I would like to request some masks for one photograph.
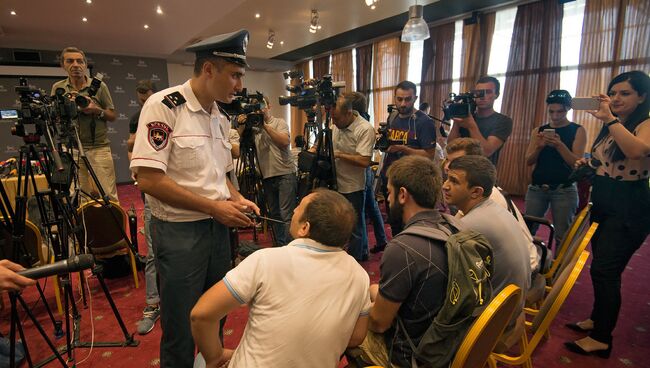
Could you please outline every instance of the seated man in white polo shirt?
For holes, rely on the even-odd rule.
[[[252,254],[200,298],[191,313],[192,331],[196,343],[206,362],[206,367],[220,367],[230,361],[229,367],[336,367],[345,348],[359,345],[366,336],[370,306],[369,277],[365,270],[342,249],[350,237],[355,220],[354,209],[342,195],[326,189],[317,189],[303,199],[294,212],[290,227],[291,236],[295,239],[285,247],[262,249]],[[220,319],[241,304],[247,304],[250,309],[248,322],[241,341],[235,352],[223,349],[217,333]]]

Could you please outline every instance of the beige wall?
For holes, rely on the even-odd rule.
[[[283,119],[289,123],[290,112],[288,106],[280,106],[278,103],[278,96],[283,95],[289,95],[285,88],[286,82],[283,77],[281,72],[270,72],[247,70],[244,79],[244,87],[248,89],[249,93],[255,93],[255,91],[259,91],[269,98],[271,105],[272,115]],[[168,63],[167,66],[169,85],[172,86],[183,83],[192,76],[193,67],[181,64],[176,64]]]

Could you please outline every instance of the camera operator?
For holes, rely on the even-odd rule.
[[[191,334],[189,316],[192,308],[203,292],[219,281],[230,268],[230,248],[228,227],[248,227],[254,224],[245,213],[253,211],[259,215],[259,208],[236,191],[225,174],[232,161],[228,138],[230,123],[227,117],[219,108],[216,102],[231,103],[237,93],[242,90],[242,79],[245,73],[248,31],[241,31],[212,37],[189,47],[187,51],[197,53],[193,75],[186,83],[156,93],[149,98],[143,107],[136,136],[131,167],[136,173],[140,189],[149,196],[152,214],[151,229],[159,280],[162,333],[160,358],[161,367],[188,368],[193,366],[195,348]]]
[[[101,82],[94,96],[90,96],[91,90],[91,80],[87,76],[87,60],[84,52],[74,47],[66,47],[61,53],[61,65],[68,74],[68,78],[55,83],[52,87],[51,94],[54,95],[57,88],[63,88],[68,95],[73,99],[78,96],[85,96],[88,100],[88,105],[84,108],[80,108],[78,118],[79,137],[87,157],[101,185],[108,196],[113,200],[118,201],[114,164],[107,134],[107,122],[115,120],[116,116],[112,99],[106,84]],[[79,169],[79,178],[81,189],[88,193],[96,192],[92,178],[82,160]]]
[[[493,108],[494,102],[500,95],[500,82],[495,78],[490,76],[486,76],[479,79],[476,84],[473,92],[477,95],[481,95],[482,91],[482,97],[476,98],[476,111],[465,118],[454,118],[454,123],[448,137],[448,143],[459,137],[470,137],[480,141],[484,151],[485,156],[496,166],[499,158],[500,150],[512,132],[513,123],[510,117],[496,112]]]
[[[387,184],[386,173],[391,164],[398,159],[407,155],[419,155],[434,160],[436,151],[436,136],[435,125],[432,119],[423,112],[414,108],[414,104],[417,99],[415,84],[409,81],[402,81],[396,87],[394,93],[394,102],[399,112],[395,115],[391,114],[388,119],[388,137],[390,144],[386,152],[381,172],[382,184],[382,193],[387,199]],[[401,231],[401,225],[394,223],[390,223],[393,236]],[[372,253],[382,251],[382,248],[375,247]]]
[[[366,261],[368,257],[367,237],[365,233],[365,220],[364,216],[365,196],[366,168],[370,165],[375,139],[374,129],[353,107],[356,97],[355,93],[344,93],[337,101],[332,114],[333,125],[332,130],[332,140],[334,152],[338,191],[350,201],[356,212],[357,218],[348,247],[348,253],[358,261]]]
[[[288,223],[291,221],[291,217],[296,205],[296,197],[297,183],[295,162],[290,147],[290,136],[288,124],[282,119],[272,116],[268,98],[264,97],[264,104],[261,111],[264,115],[264,123],[259,127],[252,127],[255,134],[255,147],[259,164],[265,196],[270,213],[271,218],[282,220],[287,224],[273,222],[272,226],[276,237],[277,246],[287,245],[291,240]],[[238,118],[240,136],[244,134],[246,115],[242,114]]]

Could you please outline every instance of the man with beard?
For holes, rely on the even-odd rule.
[[[371,305],[368,335],[357,351],[349,352],[370,365],[407,367],[411,365],[412,350],[407,339],[407,334],[416,346],[438,312],[443,303],[446,293],[448,265],[444,242],[438,242],[415,235],[398,234],[386,246],[380,265],[380,282],[370,286]],[[433,227],[442,227],[442,217],[435,207],[441,190],[442,182],[440,170],[430,159],[419,156],[409,156],[400,159],[392,164],[387,173],[388,200],[391,220],[402,225],[405,229],[414,224]],[[401,319],[405,328],[397,328],[397,318]]]
[[[388,137],[390,144],[386,152],[381,173],[382,185],[382,192],[386,199],[387,191],[386,173],[391,164],[401,157],[412,155],[422,156],[434,160],[436,149],[436,135],[434,122],[428,115],[414,108],[414,104],[417,99],[415,84],[409,81],[402,81],[396,86],[394,94],[394,103],[399,111],[396,116],[391,115],[388,120]],[[395,235],[401,231],[401,227],[396,224],[391,223],[392,234]],[[374,253],[384,250],[380,247],[376,247],[371,251]]]

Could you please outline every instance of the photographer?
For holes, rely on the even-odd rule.
[[[550,122],[534,129],[531,134],[531,140],[526,153],[526,162],[528,166],[534,166],[532,174],[532,183],[528,187],[525,199],[526,214],[538,217],[544,217],[550,204],[555,232],[555,238],[559,244],[570,225],[575,215],[578,203],[578,196],[576,184],[569,181],[573,165],[583,154],[586,143],[586,132],[583,127],[567,120],[567,113],[571,106],[571,96],[566,90],[554,90],[547,96],[546,100]],[[534,234],[538,226],[533,226],[530,231]]]
[[[241,195],[227,178],[226,171],[232,160],[228,138],[230,122],[215,102],[231,103],[235,95],[242,90],[242,79],[245,73],[248,30],[211,37],[186,49],[197,54],[192,78],[182,85],[172,87],[156,93],[149,98],[143,107],[138,126],[130,169],[136,172],[140,189],[147,194],[152,213],[151,226],[153,244],[159,278],[162,336],[160,347],[160,363],[163,368],[189,368],[193,366],[195,347],[192,339],[189,319],[190,311],[203,292],[219,281],[230,268],[230,257],[229,227],[248,227],[254,224],[245,213],[254,212],[259,215],[259,207]]]
[[[365,197],[366,169],[370,164],[375,140],[374,128],[352,107],[357,96],[353,93],[344,93],[337,101],[332,114],[333,125],[332,130],[332,139],[334,151],[338,191],[350,201],[356,212],[357,218],[348,247],[348,253],[358,261],[366,261],[368,257],[367,235],[365,233],[365,219],[364,215]]]
[[[51,94],[54,95],[57,88],[63,88],[68,95],[73,99],[78,96],[84,96],[88,101],[87,107],[79,109],[78,121],[79,137],[89,162],[106,194],[113,200],[118,201],[114,164],[107,134],[107,122],[115,120],[116,116],[112,99],[107,86],[104,82],[100,82],[99,87],[95,90],[86,74],[87,70],[87,61],[84,52],[74,47],[67,47],[61,53],[61,66],[68,74],[68,78],[55,83],[52,87]],[[88,193],[92,193],[97,191],[83,160],[79,165],[79,178],[81,189]]]
[[[494,102],[500,95],[500,82],[495,78],[490,76],[486,76],[479,79],[476,83],[474,93],[483,96],[476,99],[476,111],[465,118],[454,118],[454,123],[448,137],[448,143],[459,137],[470,137],[480,141],[484,151],[485,156],[488,157],[495,166],[497,165],[501,148],[512,133],[513,122],[509,117],[496,112],[493,108]]]
[[[621,276],[631,258],[644,242],[650,231],[650,188],[648,184],[650,168],[650,79],[646,71],[630,71],[616,76],[609,84],[606,95],[593,96],[600,102],[598,111],[588,111],[602,123],[602,128],[592,147],[593,159],[590,166],[597,166],[593,180],[591,221],[600,223],[591,241],[593,256],[590,271],[594,292],[594,303],[590,318],[567,326],[581,332],[588,332],[589,336],[573,342],[565,343],[568,349],[580,354],[609,358],[612,348],[612,333],[616,325],[621,305]],[[576,161],[576,166],[587,165],[586,158]]]
[[[382,193],[387,199],[387,184],[386,173],[391,164],[398,159],[407,155],[419,155],[434,160],[436,151],[436,134],[434,122],[428,115],[414,108],[414,104],[417,99],[415,84],[409,81],[402,81],[396,87],[394,93],[394,103],[398,110],[397,114],[391,113],[388,119],[388,139],[390,144],[386,152],[381,172],[382,184]],[[401,226],[391,223],[393,237],[401,231]],[[377,247],[373,249],[373,253],[384,250]]]
[[[250,127],[254,132],[255,147],[259,164],[259,169],[262,175],[265,195],[271,218],[277,219],[289,223],[296,204],[296,192],[297,186],[295,162],[290,147],[290,136],[288,124],[284,120],[271,116],[271,107],[268,99],[264,97],[264,104],[261,110],[264,115],[264,123],[259,127]],[[272,224],[278,247],[285,245],[291,241],[288,225],[274,222]],[[242,137],[246,136],[243,131],[246,127],[246,115],[242,114],[238,118],[239,132]]]

